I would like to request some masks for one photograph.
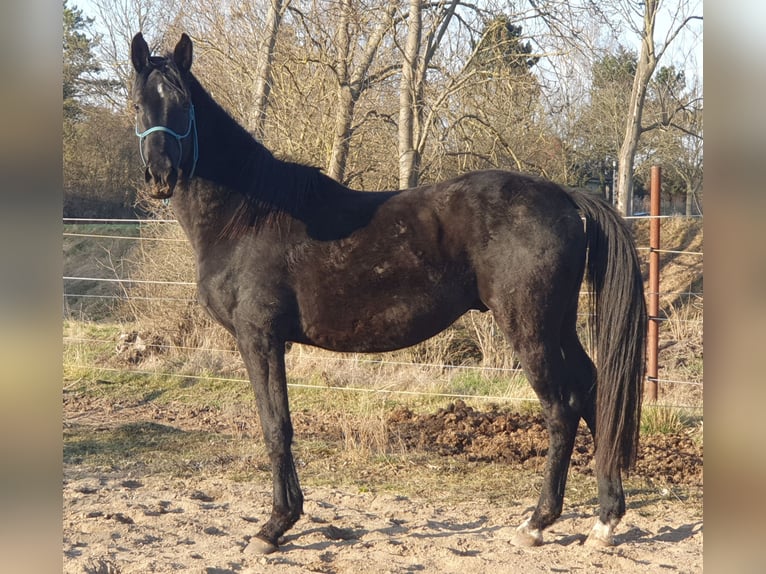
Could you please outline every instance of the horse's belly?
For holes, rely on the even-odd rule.
[[[394,350],[413,345],[437,334],[448,327],[472,306],[469,299],[424,297],[420,295],[410,296],[387,296],[379,293],[376,301],[374,297],[362,297],[357,301],[327,301],[314,313],[301,313],[304,320],[303,329],[306,343],[332,350],[347,352],[381,352]]]

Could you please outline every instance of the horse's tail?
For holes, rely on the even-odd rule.
[[[637,453],[644,379],[647,320],[642,277],[635,246],[630,228],[615,210],[602,199],[580,192],[572,192],[572,198],[586,219],[587,277],[592,288],[591,311],[595,316],[590,322],[591,339],[594,343],[597,369],[596,420],[596,468],[603,473],[611,474],[620,469],[629,469],[635,462]]]

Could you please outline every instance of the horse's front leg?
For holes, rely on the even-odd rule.
[[[271,462],[273,483],[273,505],[270,519],[250,542],[247,552],[267,554],[277,550],[279,538],[298,521],[303,511],[303,499],[291,450],[293,430],[290,418],[284,359],[284,343],[275,341],[263,334],[244,338],[238,333],[238,345],[247,369],[254,391],[267,451]]]

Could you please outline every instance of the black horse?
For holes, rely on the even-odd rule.
[[[154,198],[172,198],[172,208],[196,253],[198,293],[202,306],[235,337],[252,383],[273,474],[272,516],[250,543],[257,552],[273,552],[282,536],[301,516],[303,499],[291,451],[292,437],[284,359],[286,341],[346,352],[382,352],[412,345],[441,332],[469,309],[489,310],[520,358],[526,374],[541,403],[550,438],[544,480],[536,510],[516,531],[516,544],[542,544],[542,531],[561,515],[568,468],[579,420],[584,419],[595,439],[599,516],[588,540],[594,544],[613,545],[613,530],[626,511],[620,471],[631,467],[637,452],[644,368],[646,318],[641,275],[632,236],[619,215],[603,201],[538,178],[500,170],[473,172],[444,182],[403,191],[366,193],[348,189],[313,168],[278,160],[222,109],[192,75],[192,41],[183,33],[171,56],[153,57],[140,32],[130,45],[135,77],[132,94],[146,181]],[[576,335],[578,296],[586,270],[593,293],[592,335],[599,365],[597,372]]]

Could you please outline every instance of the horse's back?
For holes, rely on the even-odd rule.
[[[439,210],[444,227],[455,233],[462,233],[470,246],[482,249],[496,240],[506,241],[513,238],[524,238],[556,243],[552,235],[559,235],[568,240],[582,228],[578,211],[568,191],[555,183],[529,175],[500,170],[487,170],[467,174],[432,187],[433,204],[447,208]]]

